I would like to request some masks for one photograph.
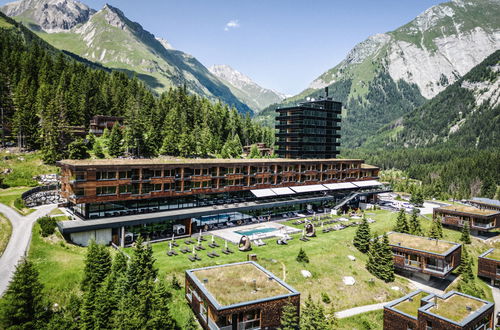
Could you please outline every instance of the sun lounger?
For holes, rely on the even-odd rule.
[[[190,255],[189,257],[188,255],[188,259],[192,262],[196,261],[196,258],[194,256]]]
[[[180,252],[185,253],[183,254],[190,252],[190,249],[186,247],[182,247],[184,248],[181,248]]]

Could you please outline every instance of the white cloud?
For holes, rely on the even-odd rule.
[[[229,31],[229,29],[233,29],[241,27],[240,26],[239,21],[235,19],[231,20],[225,25],[224,31]]]

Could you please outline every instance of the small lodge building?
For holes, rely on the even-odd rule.
[[[422,330],[446,330],[451,329],[455,330],[468,329],[479,330],[494,329],[494,303],[471,296],[455,291],[451,291],[441,296],[420,290],[417,290],[384,306],[384,330],[399,330],[403,329]]]
[[[500,212],[500,201],[492,199],[486,198],[475,197],[470,200],[467,202],[471,205],[480,209],[492,210]]]
[[[461,244],[402,233],[394,232],[388,232],[389,241],[393,254],[395,268],[402,273],[410,276],[414,275],[428,280],[432,276],[440,278],[445,278],[460,264],[461,254]]]
[[[459,205],[451,205],[443,207],[434,208],[433,213],[433,217],[440,220],[443,225],[456,228],[462,228],[466,222],[469,222],[470,229],[472,233],[487,232],[495,229],[500,226],[500,211],[478,208],[473,206]]]
[[[91,118],[89,125],[89,133],[91,133],[97,136],[101,136],[106,128],[110,131],[116,123],[122,126],[124,119],[123,117],[113,116],[97,115]]]
[[[248,261],[244,262],[187,270],[185,280],[185,289],[187,301],[200,323],[203,329],[217,330],[260,329],[276,329],[281,325],[280,321],[283,308],[288,303],[295,305],[298,316],[300,309],[300,293],[282,281],[273,274],[255,262]]]
[[[488,250],[482,254],[478,258],[478,276],[484,278],[491,280],[491,285],[500,286],[500,249],[495,249],[493,248]]]

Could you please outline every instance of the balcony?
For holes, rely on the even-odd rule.
[[[493,223],[487,223],[473,222],[472,227],[474,228],[489,229],[494,228],[494,227]]]
[[[254,320],[245,321],[241,322],[238,322],[237,329],[239,330],[243,330],[260,329],[260,319],[256,319]],[[230,330],[232,329],[232,325],[224,326],[219,326],[210,318],[208,318],[208,325],[209,329],[214,330]]]
[[[411,267],[414,268],[421,268],[421,262],[417,261],[409,260],[405,260],[405,266]]]
[[[449,265],[445,265],[445,267],[441,267],[432,265],[425,265],[424,270],[436,273],[443,275],[447,273],[451,270],[451,266]]]

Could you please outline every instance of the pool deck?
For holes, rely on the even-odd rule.
[[[274,228],[277,230],[258,234],[249,235],[251,240],[258,239],[264,239],[283,236],[285,234],[292,234],[301,232],[301,230],[293,227],[287,226],[277,222],[260,222],[262,223],[250,224],[252,225],[239,226],[217,230],[211,231],[210,233],[216,236],[235,244],[238,244],[242,236],[241,234],[236,233],[236,231],[247,231],[254,230],[260,228]]]

